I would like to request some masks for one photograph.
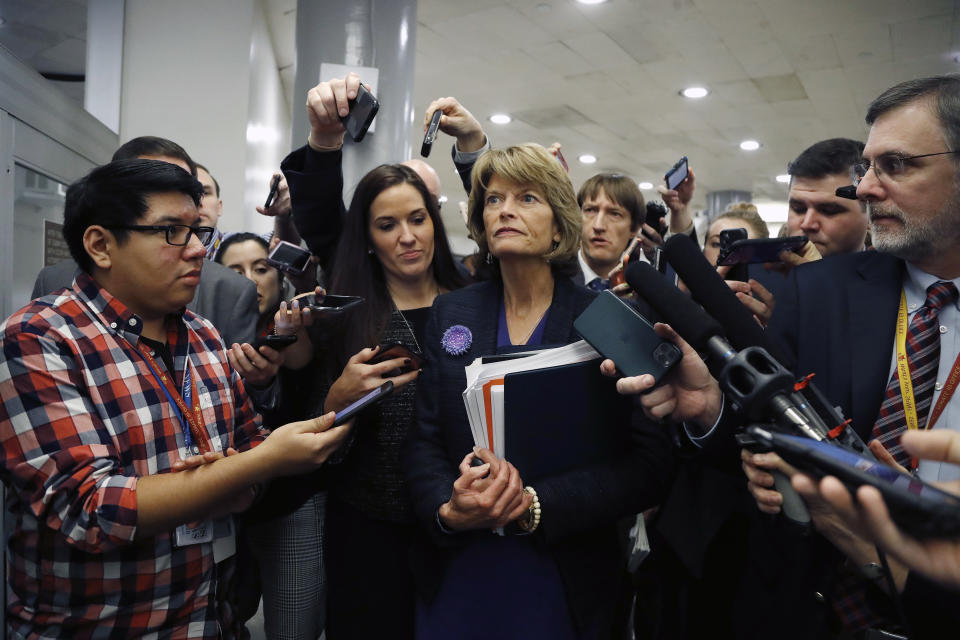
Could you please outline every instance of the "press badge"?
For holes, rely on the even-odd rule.
[[[196,527],[192,527],[186,524],[178,526],[175,531],[175,545],[178,547],[183,547],[191,545],[212,542],[214,538],[214,523],[212,519],[208,519],[198,523]]]

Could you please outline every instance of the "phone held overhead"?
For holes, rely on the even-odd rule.
[[[354,142],[360,142],[364,137],[379,109],[380,105],[377,99],[364,85],[360,83],[356,98],[348,101],[349,107],[349,114],[341,118],[347,133]]]
[[[423,157],[428,157],[432,149],[432,146],[436,139],[440,121],[443,115],[442,110],[438,108],[433,113],[426,132],[424,136],[420,152]]]
[[[665,175],[665,181],[666,185],[669,190],[674,190],[688,177],[688,157],[682,156]]]
[[[270,265],[286,273],[294,275],[302,274],[306,269],[310,262],[311,255],[309,251],[297,245],[284,241],[280,241],[267,256],[266,262]]]
[[[272,181],[270,189],[266,200],[264,205],[264,209],[268,209],[270,208],[277,193],[281,176],[278,174]]]

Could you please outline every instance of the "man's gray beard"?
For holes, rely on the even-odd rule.
[[[960,236],[960,203],[955,197],[946,209],[933,218],[921,221],[913,220],[909,223],[905,220],[906,216],[898,209],[869,205],[868,212],[895,218],[901,222],[902,228],[893,230],[887,229],[880,230],[871,222],[870,226],[872,245],[876,250],[894,255],[902,259],[913,262],[921,261],[956,247]]]

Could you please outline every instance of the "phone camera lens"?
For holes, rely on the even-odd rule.
[[[671,345],[667,343],[662,343],[656,348],[653,355],[656,362],[664,368],[668,368],[676,362],[675,352]]]

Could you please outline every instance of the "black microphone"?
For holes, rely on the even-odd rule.
[[[788,394],[793,382],[793,376],[759,347],[751,347],[739,353],[724,338],[719,323],[704,311],[688,296],[682,292],[648,264],[639,262],[628,265],[624,276],[630,287],[644,299],[696,350],[710,354],[707,363],[711,372],[720,382],[721,388],[737,410],[743,410],[752,420],[764,420],[772,417],[784,428],[791,431],[798,430],[815,439],[821,439],[799,408],[795,406]],[[783,497],[783,511],[787,518],[803,526],[810,524],[810,516],[805,504],[792,488],[788,477],[776,470],[773,474],[776,488]]]
[[[670,264],[690,291],[694,299],[701,304],[708,314],[718,321],[731,345],[740,350],[753,346],[760,346],[786,367],[791,369],[795,362],[766,336],[763,330],[755,320],[752,313],[743,305],[715,269],[703,255],[696,243],[688,235],[675,235],[666,242],[664,251]]]

